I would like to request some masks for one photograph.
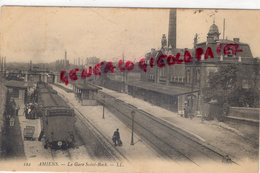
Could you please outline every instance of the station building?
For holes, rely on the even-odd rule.
[[[176,44],[169,38],[169,42],[167,47],[167,40],[164,34],[161,41],[162,44],[161,49],[157,50],[153,49],[145,55],[145,62],[147,65],[147,72],[141,71],[141,81],[129,81],[126,83],[128,87],[128,93],[134,95],[150,102],[155,105],[163,107],[174,112],[178,112],[179,114],[183,114],[184,102],[190,104],[191,94],[191,89],[193,86],[193,108],[197,111],[202,111],[203,107],[202,95],[203,93],[202,88],[207,85],[208,77],[211,73],[216,72],[219,64],[242,63],[253,64],[254,59],[248,44],[240,42],[239,38],[234,38],[233,40],[223,39],[219,38],[220,34],[217,25],[214,23],[210,26],[206,41],[204,42],[198,43],[194,41],[196,49],[200,48],[204,50],[200,57],[201,61],[195,61],[194,68],[192,62],[177,64],[170,66],[167,65],[167,58],[164,58],[165,67],[161,68],[156,65],[156,62],[161,55],[171,55],[176,57],[177,53],[180,55],[180,59],[184,60],[184,52],[188,50],[192,57],[195,57],[195,49],[181,49],[171,46]],[[213,52],[213,57],[205,58],[205,53],[209,46]],[[152,57],[154,59],[153,68],[149,66]],[[170,38],[172,36],[169,32]],[[193,85],[192,82],[192,77],[193,79]],[[171,28],[169,28],[170,33]]]
[[[13,98],[16,103],[17,104],[21,107],[26,103],[27,97],[27,93],[30,89],[34,87],[33,83],[31,81],[30,83],[22,81],[11,80],[6,82],[5,85],[7,88],[10,95],[10,98]]]

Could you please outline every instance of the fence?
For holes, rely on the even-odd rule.
[[[229,108],[229,112],[228,116],[236,117],[241,118],[256,120],[259,120],[259,108],[252,108],[236,107],[231,107]]]

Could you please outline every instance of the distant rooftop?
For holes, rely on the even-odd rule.
[[[10,80],[11,81],[7,81],[5,84],[6,87],[13,87],[22,88],[33,87],[33,82],[26,82],[22,81]]]

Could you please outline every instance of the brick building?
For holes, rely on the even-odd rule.
[[[161,48],[157,50],[153,49],[145,55],[145,62],[147,65],[147,72],[141,71],[141,81],[137,82],[127,81],[129,93],[133,95],[134,91],[140,98],[156,104],[159,106],[167,105],[166,108],[174,112],[183,113],[184,102],[191,100],[191,87],[193,87],[193,107],[195,111],[201,111],[203,103],[201,95],[204,93],[200,90],[207,84],[208,77],[211,72],[215,72],[219,64],[242,63],[250,64],[253,63],[254,59],[248,44],[240,42],[239,38],[234,38],[233,40],[219,39],[220,34],[217,25],[214,23],[210,26],[206,41],[199,43],[195,40],[193,49],[189,49],[185,48],[181,49],[176,47],[176,11],[171,9],[170,13],[169,34],[168,43],[165,35],[162,36],[161,44]],[[184,60],[185,51],[189,52],[191,56],[195,59],[195,48],[204,50],[203,51],[200,56],[201,61],[195,61],[193,71],[193,63],[189,62],[167,66],[167,58],[162,59],[165,66],[162,68],[158,67],[156,63],[159,57],[163,55],[173,55],[175,58],[179,53],[179,59]],[[206,52],[209,47],[212,52],[211,56],[207,56]],[[149,86],[143,82],[155,83]],[[149,66],[153,57],[153,67]],[[157,91],[151,88],[156,85]],[[162,92],[159,89],[161,84]],[[193,85],[192,82],[192,77],[193,79]]]

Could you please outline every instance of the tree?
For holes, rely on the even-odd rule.
[[[240,63],[230,64],[222,64],[218,66],[218,71],[209,75],[208,85],[205,89],[205,100],[209,101],[212,100],[217,100],[218,104],[223,107],[229,106],[240,107],[259,107],[259,61],[255,61],[253,65],[244,65]]]

